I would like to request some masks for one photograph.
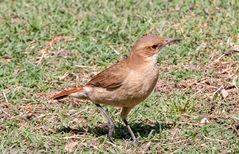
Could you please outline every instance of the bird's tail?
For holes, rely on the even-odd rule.
[[[63,97],[71,96],[83,99],[86,99],[87,98],[87,94],[85,89],[82,87],[81,88],[77,88],[66,90],[63,91],[59,93],[54,95],[54,96],[51,97],[51,99],[58,99],[56,100],[60,99],[65,98]]]

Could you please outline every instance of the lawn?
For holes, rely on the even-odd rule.
[[[239,51],[239,0],[216,0],[212,1],[178,0],[141,1],[133,0],[104,1],[52,0],[0,0],[0,153],[62,153],[67,152],[77,153],[88,152],[101,153],[105,152],[110,153],[239,153],[239,53],[226,54],[225,51],[233,49]],[[59,102],[49,100],[50,96],[61,90],[73,87],[78,87],[89,81],[93,75],[121,59],[129,53],[134,42],[144,34],[156,34],[168,38],[181,38],[182,42],[164,49],[158,59],[160,70],[159,80],[155,89],[149,98],[132,110],[128,118],[130,124],[140,143],[137,147],[132,146],[130,137],[119,116],[120,109],[107,106],[103,106],[112,116],[115,122],[116,128],[114,135],[115,142],[111,143],[107,137],[107,127],[105,119],[92,103],[71,98],[67,98]]]

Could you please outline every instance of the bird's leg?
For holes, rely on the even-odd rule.
[[[108,133],[108,137],[111,142],[113,142],[113,138],[112,137],[114,130],[114,124],[108,113],[104,110],[102,106],[98,104],[96,104],[97,108],[102,112],[103,116],[107,119],[108,125],[108,130],[109,128]]]
[[[137,145],[138,143],[138,142],[133,132],[126,119],[122,119],[128,130],[130,134],[133,141],[132,140],[133,145]]]
[[[122,120],[127,128],[130,134],[133,141],[132,141],[134,145],[137,145],[138,143],[137,139],[134,134],[130,126],[129,125],[127,120],[126,119],[126,118],[128,114],[132,108],[129,108],[123,107],[121,112],[121,116]]]

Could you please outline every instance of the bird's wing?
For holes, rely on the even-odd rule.
[[[113,90],[119,88],[122,84],[126,78],[129,72],[129,67],[128,69],[126,60],[123,60],[115,64],[101,72],[92,78],[86,85],[103,88],[105,88],[108,90]]]

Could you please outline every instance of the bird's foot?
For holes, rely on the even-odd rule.
[[[115,127],[113,123],[109,123],[108,126],[109,132],[108,133],[108,137],[109,139],[113,144],[114,140],[113,142],[113,137],[114,129]]]
[[[136,146],[140,143],[136,140],[138,139],[133,139],[132,144],[134,145],[132,146]]]

